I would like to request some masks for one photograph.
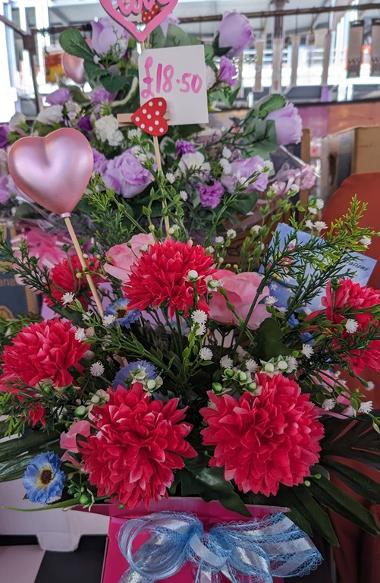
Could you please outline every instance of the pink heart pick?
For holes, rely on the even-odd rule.
[[[152,31],[156,28],[172,13],[179,0],[100,0],[100,3],[111,18],[117,22],[129,32],[137,41],[142,42],[147,38]],[[144,30],[139,30],[138,25],[145,25]],[[149,21],[146,21],[145,16],[150,12]]]
[[[58,214],[71,213],[81,198],[92,175],[94,163],[92,150],[88,141],[79,131],[69,128],[62,128],[53,132],[46,137],[27,137],[19,139],[11,148],[8,155],[9,172],[17,186],[26,194],[36,202],[48,210]]]

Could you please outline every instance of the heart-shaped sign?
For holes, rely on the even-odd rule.
[[[100,3],[109,16],[117,22],[129,32],[137,41],[142,42],[147,38],[152,31],[156,28],[172,13],[179,0],[100,0]]]
[[[92,174],[94,164],[92,148],[87,140],[79,131],[69,128],[62,128],[53,132],[46,137],[27,137],[19,139],[11,148],[8,155],[8,162],[9,172],[17,186],[32,199],[43,207],[52,212],[59,214],[71,213],[81,198],[87,186]]]
[[[151,99],[141,106],[136,112],[132,114],[131,119],[132,123],[149,135],[158,137],[163,136],[168,132],[168,124],[164,116],[167,110],[167,103],[165,99],[161,97],[156,97]]]

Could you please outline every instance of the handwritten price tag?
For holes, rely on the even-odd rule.
[[[169,121],[170,125],[183,125],[201,123],[208,123],[207,85],[206,80],[206,68],[203,45],[145,50],[139,57],[140,102],[144,103],[152,97],[163,97],[167,100]]]

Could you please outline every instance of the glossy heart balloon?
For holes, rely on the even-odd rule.
[[[8,155],[8,162],[9,172],[17,186],[32,199],[46,209],[57,214],[71,213],[81,198],[87,186],[92,174],[94,164],[92,148],[87,140],[79,131],[69,128],[62,128],[53,132],[46,137],[27,137],[19,139],[11,148]]]
[[[85,76],[84,61],[82,58],[71,55],[65,52],[62,57],[62,65],[66,76],[74,81],[79,84],[83,84],[85,80]]]
[[[138,42],[144,42],[151,32],[156,28],[172,13],[179,0],[100,0],[100,3],[111,18],[117,22],[129,32]],[[145,24],[144,30],[140,29],[139,24]]]

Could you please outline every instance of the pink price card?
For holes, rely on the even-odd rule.
[[[145,50],[139,57],[140,102],[143,104],[153,97],[164,97],[168,105],[168,120],[170,125],[208,124],[208,110],[206,72],[206,66],[203,44],[191,46]]]

